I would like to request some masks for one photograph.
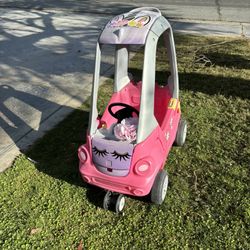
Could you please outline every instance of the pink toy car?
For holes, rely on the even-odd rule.
[[[165,200],[168,184],[168,176],[164,168],[166,158],[174,142],[181,147],[185,143],[187,128],[187,123],[181,116],[177,65],[173,35],[169,22],[163,17],[158,9],[149,7],[135,9],[127,13],[117,16],[107,23],[99,37],[96,49],[96,59],[92,93],[92,102],[86,144],[79,147],[78,151],[80,172],[84,181],[107,190],[103,203],[104,209],[113,209],[117,212],[121,212],[124,208],[125,200],[124,194],[136,196],[145,196],[150,194],[152,203],[160,204]],[[115,46],[115,67],[114,92],[101,118],[98,117],[97,103],[102,45],[110,44]],[[158,40],[161,35],[163,35],[167,51],[171,74],[168,78],[166,86],[159,86],[155,81],[156,48]],[[129,50],[131,45],[144,46],[144,57],[142,82],[134,82],[128,72]]]

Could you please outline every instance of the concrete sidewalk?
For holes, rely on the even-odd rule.
[[[4,8],[0,10],[0,126],[0,172],[7,168],[21,151],[25,149],[61,120],[75,108],[79,106],[89,96],[91,85],[94,62],[94,53],[96,41],[101,28],[111,17],[111,15],[67,13],[60,11],[25,10]],[[170,20],[176,32],[184,32],[208,35],[219,35],[242,36],[242,27],[239,23],[201,22],[178,20]],[[109,51],[105,57],[101,69],[103,74],[111,74],[113,69],[113,57],[109,56],[113,53]],[[248,29],[245,35],[250,34]]]
[[[90,93],[94,61],[95,44],[101,27],[106,23],[109,17],[105,16],[79,15],[68,15],[64,13],[56,13],[33,10],[29,11],[4,9],[0,11],[0,25],[1,29],[0,38],[0,148],[0,172],[11,164],[14,158],[20,151],[25,149],[36,139],[42,136],[44,132],[52,127],[76,107],[80,106]],[[106,72],[112,68],[113,63],[110,56],[105,56],[102,66],[102,72]]]

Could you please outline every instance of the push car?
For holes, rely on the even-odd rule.
[[[145,7],[135,9],[115,17],[106,24],[99,37],[96,45],[95,68],[92,89],[92,98],[88,130],[85,144],[79,147],[78,152],[80,174],[85,182],[107,190],[103,202],[104,209],[113,209],[117,212],[121,212],[125,204],[125,195],[138,196],[150,195],[152,203],[162,204],[166,195],[168,184],[168,175],[164,167],[166,159],[173,144],[181,146],[185,143],[187,128],[187,122],[181,118],[181,112],[179,96],[179,87],[176,55],[172,29],[169,23],[157,8]],[[102,50],[105,44],[115,46],[115,52],[114,86],[112,96],[101,117],[97,110],[98,91],[100,80],[100,70]],[[170,76],[166,77],[166,85],[159,85],[155,80],[156,54],[158,39],[163,36],[170,68]],[[144,55],[142,80],[138,82],[134,81],[128,72],[129,56],[131,45],[144,47]],[[123,132],[128,128],[133,130],[131,135],[129,129],[127,138]],[[120,131],[124,136],[118,137]]]

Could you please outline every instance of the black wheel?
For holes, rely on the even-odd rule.
[[[186,138],[187,130],[187,123],[185,119],[180,119],[176,135],[175,141],[175,145],[178,146],[183,146],[185,142]]]
[[[162,204],[165,198],[167,192],[168,184],[168,175],[166,171],[164,170],[160,170],[157,175],[155,179],[154,183],[151,190],[151,201],[156,204]]]
[[[103,203],[103,207],[105,210],[109,210],[114,211],[117,213],[119,213],[124,209],[125,203],[125,199],[124,195],[116,193],[110,192],[112,191],[107,191],[104,197]]]
[[[104,197],[103,204],[103,208],[106,210],[110,209],[112,196],[112,192],[111,191],[107,191]]]

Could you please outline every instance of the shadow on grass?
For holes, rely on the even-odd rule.
[[[250,60],[243,56],[237,55],[231,55],[223,53],[215,52],[214,53],[210,52],[209,53],[205,53],[205,56],[210,59],[213,64],[224,67],[231,68],[242,69],[246,69],[250,68]]]
[[[237,78],[220,76],[216,76],[194,73],[190,73],[188,74],[179,74],[180,84],[180,89],[193,91],[194,92],[201,92],[205,94],[212,95],[222,95],[226,97],[238,97],[242,99],[250,99],[250,85],[248,80]]]
[[[30,158],[36,162],[36,166],[38,170],[54,178],[65,181],[71,184],[79,186],[86,186],[81,179],[79,174],[78,167],[78,161],[77,150],[79,146],[85,142],[85,135],[87,130],[89,113],[85,111],[81,110],[76,110],[71,114],[55,128],[48,132],[42,139],[38,140],[35,145],[25,154]]]
[[[220,76],[218,75],[211,75],[199,73],[179,73],[179,77],[180,87],[181,90],[187,90],[195,92],[201,92],[205,94],[212,95],[216,95],[220,94],[226,97],[239,97],[243,99],[250,99],[250,85],[248,80],[237,78]],[[156,73],[156,78],[159,83],[163,84],[167,82],[167,78],[168,72],[158,71]],[[134,68],[129,70],[133,75],[140,76],[142,75],[142,70],[134,69]],[[136,77],[134,78],[137,80],[140,78]]]

